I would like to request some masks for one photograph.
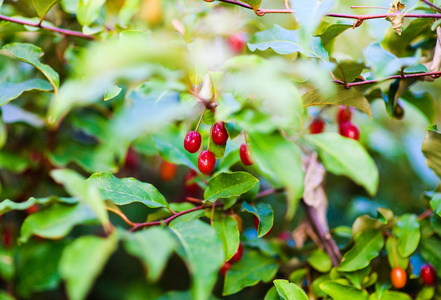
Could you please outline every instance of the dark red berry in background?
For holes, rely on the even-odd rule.
[[[254,217],[254,227],[256,230],[257,231],[258,231],[259,223],[260,225],[260,220],[256,217]],[[273,230],[273,227],[271,227],[271,229],[264,235],[266,236],[271,234]]]
[[[352,113],[353,107],[341,106],[337,114],[337,122],[340,124],[347,123],[345,122],[350,122],[352,117]]]
[[[186,175],[185,182],[185,190],[187,194],[191,196],[195,196],[199,191],[200,189],[199,185],[195,182],[191,182],[198,174],[196,171],[192,170]]]
[[[231,267],[231,264],[229,262],[225,262],[223,266],[221,267],[219,273],[220,271],[220,273],[224,278],[226,275],[226,274]]]
[[[436,272],[433,266],[429,264],[426,264],[422,266],[420,270],[420,276],[424,283],[426,285],[430,286],[435,284],[436,283],[436,279],[437,277]]]
[[[282,231],[284,232],[280,232],[277,236],[278,239],[279,237],[279,239],[287,242],[291,240],[292,238],[291,232],[287,231]]]
[[[228,263],[232,264],[237,262],[240,261],[243,255],[243,246],[241,242],[239,242],[239,244],[238,248],[236,252],[228,262]]]
[[[42,155],[36,151],[32,151],[30,154],[30,160],[34,163],[38,163],[42,159]]]
[[[226,130],[224,122],[218,122],[214,124],[212,130],[212,136],[213,142],[217,145],[222,145],[226,144],[227,141],[229,136],[227,130]]]
[[[188,152],[193,153],[197,152],[199,149],[201,145],[201,136],[198,132],[194,131],[190,131],[186,136],[184,142],[184,147]]]
[[[172,181],[175,177],[177,173],[177,166],[174,164],[166,161],[162,161],[160,165],[160,177],[164,182],[168,182]]]
[[[2,233],[2,244],[4,248],[9,248],[12,246],[13,242],[13,235],[12,230],[8,228],[4,228],[4,229]]]
[[[198,167],[201,172],[205,174],[207,174],[211,173],[214,169],[216,161],[215,155],[210,151],[209,150],[205,150],[200,153],[198,160]]]
[[[35,204],[26,209],[26,213],[29,215],[34,213],[40,210],[40,206],[37,204]]]
[[[246,165],[252,165],[253,163],[252,159],[251,158],[250,148],[249,145],[245,144],[242,144],[240,148],[239,155],[240,153],[240,158],[243,164]]]
[[[125,166],[126,167],[130,169],[133,169],[137,167],[138,163],[138,156],[136,152],[131,148],[129,148],[126,155]]]
[[[406,284],[407,279],[407,275],[405,271],[400,267],[396,267],[392,269],[391,273],[390,277],[391,276],[392,285],[397,289],[399,289],[403,288]]]
[[[236,54],[241,53],[243,50],[245,46],[245,35],[241,33],[237,34],[235,34],[228,37],[228,44],[232,52],[233,52]]]
[[[319,118],[315,118],[312,122],[309,127],[309,132],[312,134],[318,134],[323,132],[325,127],[325,123],[323,119]]]
[[[340,125],[339,129],[340,133],[342,136],[356,140],[359,140],[360,136],[360,132],[358,127],[357,126],[353,124],[348,122],[349,123],[344,123]]]

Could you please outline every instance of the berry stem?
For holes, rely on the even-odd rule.
[[[395,267],[398,267],[398,263],[396,249],[396,245],[395,238],[393,238],[392,241],[392,251],[393,249],[392,254],[394,259]]]
[[[430,7],[440,12],[441,12],[441,8],[431,2],[427,0],[420,0],[425,3]]]
[[[198,132],[199,127],[201,123],[206,110],[206,107],[204,107],[204,108],[201,115],[197,125],[195,129],[196,132]]]
[[[136,225],[136,224],[130,221],[125,214],[120,211],[117,210],[109,207],[106,207],[107,210],[116,214],[122,218],[128,225],[132,226],[132,227]]]
[[[420,221],[426,218],[431,216],[433,214],[433,210],[431,209],[427,209],[427,210],[418,216],[418,221]]]
[[[190,197],[186,197],[186,200],[190,202],[198,203],[202,204],[200,203],[204,203],[202,202],[204,201],[196,198]]]

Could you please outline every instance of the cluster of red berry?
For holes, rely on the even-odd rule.
[[[339,132],[342,136],[356,140],[359,140],[360,134],[359,128],[351,122],[353,108],[345,106],[341,106],[337,114],[337,122],[339,126]],[[314,134],[323,133],[325,126],[325,122],[322,118],[318,117],[312,121],[309,127],[310,134]]]
[[[243,255],[243,246],[241,242],[239,242],[239,244],[238,248],[235,253],[230,260],[224,263],[224,264],[219,271],[222,276],[225,277],[228,270],[231,268],[232,264],[236,263],[236,262],[240,261]]]
[[[421,267],[420,272],[420,276],[424,284],[428,286],[433,286],[436,282],[437,276],[436,271],[433,266],[427,263]],[[407,276],[406,272],[403,268],[399,267],[394,267],[396,268],[393,268],[390,275],[391,275],[391,281],[394,288],[399,289],[403,288],[406,284],[407,280]]]
[[[214,169],[216,163],[216,159],[214,153],[207,149],[203,151],[199,154],[198,163],[198,167],[201,172],[205,174],[210,174]],[[225,122],[217,122],[212,126],[211,133],[211,137],[214,143],[221,146],[226,144],[228,140],[229,136],[225,126]],[[184,147],[188,152],[193,153],[197,152],[201,146],[201,135],[196,131],[191,131],[187,133],[184,142]],[[247,144],[242,144],[240,148],[240,158],[244,165],[250,165],[254,163],[251,159],[249,147]]]

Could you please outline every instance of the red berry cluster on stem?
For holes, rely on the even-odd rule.
[[[352,110],[354,110],[350,107],[344,106],[339,109],[339,110],[337,114],[337,120],[339,128],[339,132],[342,136],[356,140],[359,140],[360,136],[360,132],[358,127],[354,124],[351,122],[352,114]]]

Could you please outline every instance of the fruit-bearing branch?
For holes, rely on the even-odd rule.
[[[82,32],[65,29],[57,27],[51,26],[46,25],[41,22],[32,22],[26,21],[12,17],[5,16],[0,14],[0,20],[3,20],[23,25],[35,27],[59,33],[65,36],[71,36],[86,39],[93,40],[96,38],[95,37],[91,35],[83,34]]]

